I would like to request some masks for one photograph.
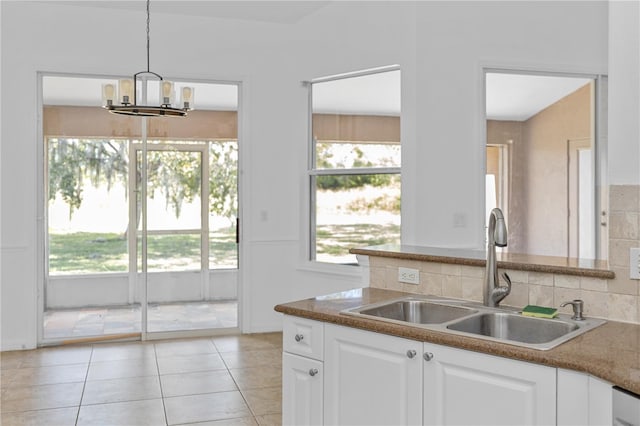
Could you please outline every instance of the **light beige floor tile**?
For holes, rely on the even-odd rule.
[[[124,359],[112,361],[94,362],[90,363],[87,380],[103,380],[133,377],[153,376],[158,374],[158,370],[155,358],[146,357],[137,359]]]
[[[210,354],[216,353],[216,350],[210,338],[204,338],[202,339],[186,339],[176,340],[158,343],[155,344],[157,357],[171,357],[185,355]]]
[[[36,386],[22,387],[7,389],[2,394],[2,400],[0,406],[2,412],[39,410],[43,409],[79,406],[83,388],[83,383],[69,383],[65,384],[60,384]]]
[[[282,345],[282,342],[283,336],[282,332],[273,332],[269,333],[266,333],[254,334],[251,336],[255,336],[258,338],[263,340],[268,341],[280,347],[281,349]]]
[[[211,393],[215,392],[234,391],[238,389],[231,375],[225,370],[208,371],[168,375],[160,376],[162,387],[162,392],[165,397]]]
[[[105,380],[87,381],[85,387],[84,394],[82,400],[82,405],[97,404],[102,404],[116,402],[161,398],[161,391],[158,376],[147,376],[145,377],[123,378],[119,379]]]
[[[131,401],[107,404],[89,405],[84,405],[80,408],[80,412],[78,418],[77,426],[94,425],[100,426],[111,425],[125,425],[138,426],[151,425],[155,426],[160,425],[165,425],[165,415],[162,399],[149,399],[151,400]]]
[[[33,351],[5,351],[0,353],[0,369],[10,369],[19,368],[23,362]]]
[[[86,363],[90,361],[92,350],[92,346],[65,346],[63,347],[56,347],[40,349],[32,351],[24,360],[21,367],[37,367],[57,365],[64,365]]]
[[[54,425],[56,426],[75,425],[78,412],[78,407],[69,407],[67,408],[49,409],[43,410],[20,412],[3,413],[0,422],[3,426],[31,426]]]
[[[91,361],[94,362],[149,358],[155,358],[155,347],[153,343],[137,342],[132,343],[119,343],[99,344],[93,345],[93,353]]]
[[[18,370],[19,369],[3,369],[1,370],[0,371],[0,388],[4,388],[9,386],[12,382],[15,377]]]
[[[87,374],[88,364],[72,364],[70,365],[59,365],[42,367],[28,368],[9,370],[13,373],[10,379],[11,387],[37,386],[39,385],[84,382]]]
[[[204,422],[193,423],[189,423],[188,425],[197,426],[259,426],[258,422],[252,417],[244,417],[242,418],[238,418],[217,420]]]
[[[191,372],[217,370],[226,368],[219,354],[201,354],[197,355],[188,355],[172,357],[158,357],[158,366],[161,375],[170,374],[186,373]]]
[[[251,412],[247,406],[241,394],[237,391],[231,392],[223,392],[207,394],[185,396],[169,398],[165,398],[165,407],[167,416],[168,424],[173,425],[224,419],[251,417]]]
[[[260,426],[281,426],[282,424],[282,415],[283,414],[280,413],[276,414],[270,414],[258,416],[256,416],[256,420]]]
[[[220,354],[222,357],[227,367],[231,369],[238,368],[243,368],[267,365],[276,366],[281,366],[282,362],[282,349],[270,349],[268,350],[242,351],[236,352],[224,352]]]
[[[281,345],[273,334],[269,334],[266,336],[259,334],[253,335],[239,335],[215,337],[213,341],[219,353],[220,352],[249,351],[256,350],[281,349]]]
[[[281,413],[282,399],[282,394],[281,387],[270,387],[272,388],[267,388],[243,390],[242,394],[245,398],[249,407],[255,416],[260,416],[268,414],[276,414]]]
[[[263,366],[238,369],[231,369],[230,371],[240,390],[260,388],[273,387],[282,385],[282,370],[280,366],[268,366]]]

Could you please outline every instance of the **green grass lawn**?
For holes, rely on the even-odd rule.
[[[333,256],[344,256],[348,254],[350,248],[384,244],[400,243],[400,226],[387,224],[383,225],[361,224],[356,224],[352,225],[333,225],[319,226],[316,234],[317,254],[327,254]]]
[[[128,272],[127,240],[124,234],[108,233],[72,233],[68,234],[49,234],[49,271],[54,275],[82,273]],[[354,225],[332,225],[318,227],[317,236],[317,253],[338,256],[347,255],[350,248],[390,243],[399,243],[400,227],[396,225],[384,225],[356,224]],[[148,271],[190,270],[200,269],[200,242],[199,235],[149,235],[148,240]],[[235,242],[235,228],[231,227],[210,233],[210,269],[237,267],[237,246]],[[140,240],[137,249],[140,251]]]
[[[68,234],[49,234],[49,269],[51,274],[87,273],[128,272],[127,240],[124,234],[108,233],[70,233]],[[150,271],[200,269],[200,236],[194,235],[149,235],[147,244],[148,256],[148,267]],[[234,268],[237,264],[237,249],[235,241],[235,228],[227,228],[210,233],[210,268]],[[140,240],[137,248],[140,252]]]

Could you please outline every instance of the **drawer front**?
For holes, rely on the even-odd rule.
[[[303,318],[285,315],[283,327],[283,351],[323,361],[324,349],[324,323]]]

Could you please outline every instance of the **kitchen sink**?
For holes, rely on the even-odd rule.
[[[568,315],[560,314],[556,318],[550,319],[522,316],[519,311],[505,307],[493,308],[478,303],[433,296],[408,296],[402,298],[348,309],[341,312],[343,314],[427,329],[439,332],[487,340],[539,350],[551,349],[594,328],[605,323],[605,320],[590,318],[580,321],[571,319]]]
[[[530,344],[537,344],[548,343],[581,328],[574,323],[559,320],[528,317],[512,313],[492,312],[470,317],[447,326],[448,329],[457,331]]]
[[[463,307],[446,305],[434,303],[419,299],[407,299],[395,301],[378,306],[358,310],[359,314],[367,316],[371,316],[412,323],[423,324],[440,324],[464,317],[479,312],[476,310]]]

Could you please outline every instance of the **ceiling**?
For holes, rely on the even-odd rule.
[[[546,75],[533,75],[506,73],[487,73],[486,80],[486,111],[487,119],[517,121],[524,121],[593,80],[592,79],[552,76]]]
[[[330,3],[331,1],[297,1],[241,0],[229,1],[219,0],[152,0],[150,4],[150,12],[192,16],[218,18],[234,19],[275,23],[290,24],[295,23]],[[107,8],[146,12],[146,2],[141,0],[69,0],[56,1],[56,4],[87,7]]]

